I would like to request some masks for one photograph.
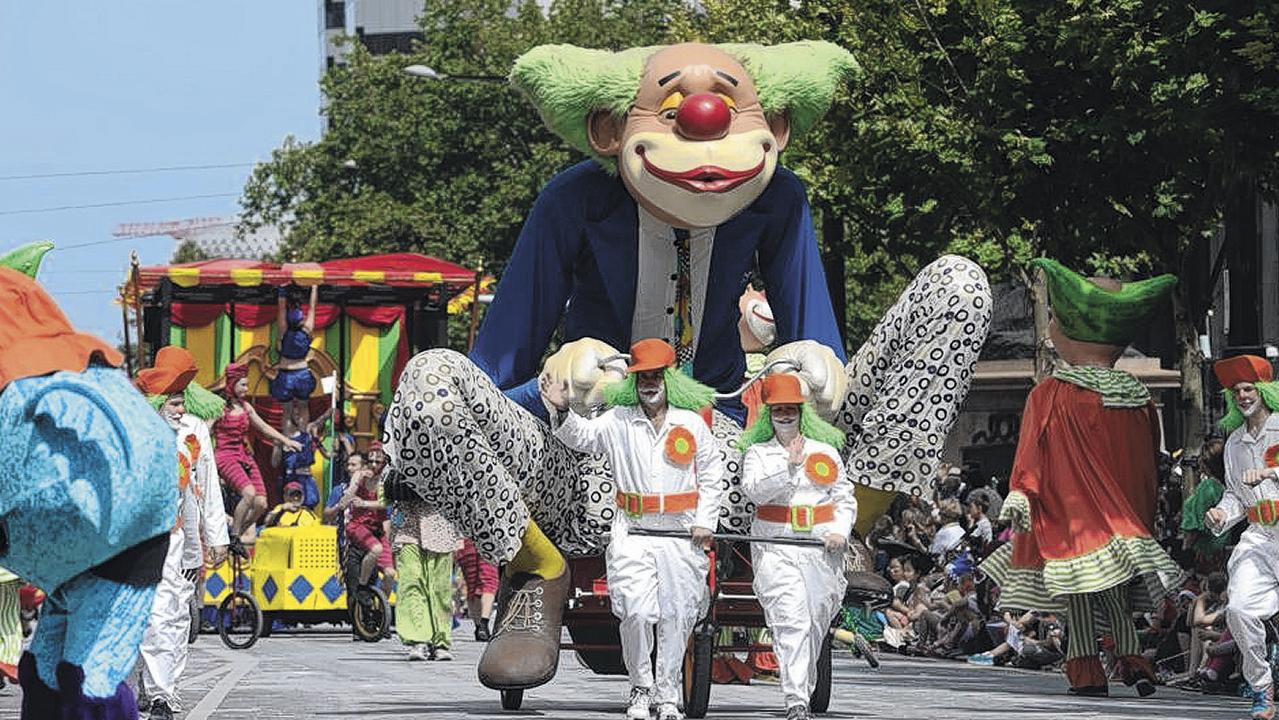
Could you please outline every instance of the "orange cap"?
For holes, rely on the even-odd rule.
[[[56,303],[33,279],[17,271],[0,266],[0,307],[4,307],[4,315],[0,319],[0,391],[14,380],[44,375],[58,371],[82,372],[87,369],[95,353],[107,364],[119,368],[124,356],[95,336],[75,331]]]
[[[149,395],[172,395],[183,391],[197,374],[197,367],[193,356],[185,349],[174,346],[167,346],[160,349],[157,353],[154,366],[138,372],[135,384],[142,393]]]
[[[762,396],[764,404],[768,405],[795,404],[801,404],[805,402],[798,376],[791,374],[773,374],[765,377],[762,382]]]
[[[627,368],[627,372],[631,373],[663,369],[674,365],[676,358],[675,350],[666,341],[656,338],[647,338],[633,344],[630,349],[631,363]]]
[[[1213,366],[1213,371],[1223,388],[1231,388],[1240,383],[1270,382],[1273,377],[1272,367],[1266,359],[1253,355],[1240,355],[1216,362]]]

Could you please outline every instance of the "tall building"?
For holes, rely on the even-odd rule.
[[[320,0],[318,4],[322,34],[323,70],[341,62],[346,51],[338,40],[344,36],[357,38],[371,53],[409,52],[413,41],[423,39],[416,20],[423,8],[423,0]]]

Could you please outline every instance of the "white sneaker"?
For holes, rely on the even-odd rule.
[[[427,658],[427,649],[426,645],[415,643],[410,646],[408,652],[408,661],[425,661]]]
[[[436,648],[434,652],[433,659],[437,661],[452,661],[453,657],[450,651],[446,648]]]
[[[657,715],[657,720],[684,720],[684,716],[674,703],[663,703],[658,706]]]
[[[651,704],[651,692],[649,688],[637,687],[633,687],[631,690],[626,716],[630,720],[649,720]]]

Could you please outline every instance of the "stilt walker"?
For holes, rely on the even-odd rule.
[[[1053,318],[1048,329],[1057,353],[1066,364],[1032,390],[1025,407],[1008,496],[1000,515],[1014,525],[1015,537],[984,562],[982,568],[1001,588],[1001,606],[1025,610],[1066,611],[1069,639],[1065,671],[1072,695],[1107,696],[1108,680],[1098,655],[1096,619],[1102,619],[1114,636],[1118,668],[1124,682],[1144,697],[1154,692],[1155,675],[1149,661],[1141,656],[1132,611],[1150,608],[1181,581],[1183,573],[1152,537],[1157,488],[1156,455],[1162,431],[1148,391],[1135,377],[1114,367],[1127,345],[1165,302],[1177,279],[1169,275],[1122,285],[1112,280],[1088,280],[1049,258],[1033,261],[1045,271]]]
[[[156,592],[150,620],[142,642],[140,706],[149,708],[151,720],[172,720],[174,712],[182,709],[177,687],[189,655],[190,603],[196,588],[196,577],[207,556],[212,565],[224,559],[229,540],[223,503],[206,421],[219,418],[223,412],[225,401],[192,383],[197,371],[194,359],[185,349],[169,346],[159,350],[154,367],[139,371],[136,384],[176,434],[178,477],[178,521],[171,531],[162,577]]]
[[[825,549],[757,543],[752,545],[753,586],[773,637],[788,720],[811,720],[809,702],[817,682],[817,662],[833,621],[840,610],[847,583],[844,574],[844,553],[857,513],[857,502],[838,455],[845,439],[838,430],[821,419],[805,401],[798,378],[792,374],[767,375],[762,384],[763,409],[755,423],[747,429],[737,444],[745,451],[742,489],[757,505],[751,533],[767,537],[812,538],[823,540]]]

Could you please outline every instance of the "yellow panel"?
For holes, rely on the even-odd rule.
[[[294,269],[291,274],[294,281],[301,285],[315,285],[324,279],[324,269]]]
[[[255,570],[267,570],[272,571],[290,568],[291,547],[296,530],[292,528],[283,528],[273,527],[262,530],[257,541],[253,564]]]
[[[168,271],[169,278],[176,284],[182,287],[192,287],[199,284],[200,269],[196,268],[170,267]]]
[[[374,392],[378,390],[378,371],[380,330],[351,320],[350,325],[350,340],[352,349],[349,367],[350,372],[347,380],[356,392]]]
[[[241,268],[231,269],[229,274],[233,282],[237,285],[247,287],[252,287],[260,285],[262,281],[263,273],[261,269]]]
[[[418,282],[442,282],[443,278],[442,274],[437,272],[414,272],[414,280]]]
[[[385,271],[371,271],[357,270],[352,272],[352,279],[363,282],[370,282],[379,283],[385,280]]]
[[[204,387],[210,387],[217,379],[215,369],[217,365],[216,350],[216,332],[217,320],[202,327],[186,329],[186,348],[195,359],[198,370],[196,381]]]

